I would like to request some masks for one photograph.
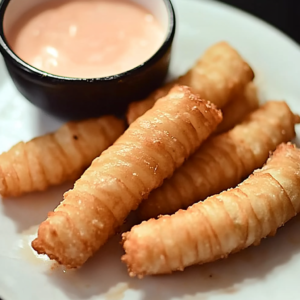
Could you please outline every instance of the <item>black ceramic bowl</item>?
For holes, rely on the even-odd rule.
[[[57,116],[64,119],[77,119],[108,114],[122,115],[125,111],[129,102],[141,99],[151,92],[155,88],[162,84],[167,74],[170,61],[172,43],[175,31],[175,14],[170,0],[133,0],[149,10],[164,26],[166,33],[165,41],[157,52],[144,63],[134,68],[123,73],[112,76],[106,77],[86,79],[66,77],[50,74],[35,68],[20,59],[10,48],[7,42],[4,34],[21,15],[30,8],[46,0],[2,0],[0,3],[0,50],[3,55],[7,68],[11,77],[17,88],[30,102],[53,115]]]

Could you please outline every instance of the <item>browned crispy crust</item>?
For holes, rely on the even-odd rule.
[[[194,152],[216,127],[222,119],[221,114],[212,104],[197,97],[187,87],[179,86],[172,89],[168,95],[158,101],[155,106],[130,126],[120,138],[98,158],[94,160],[92,164],[75,184],[74,189],[64,194],[64,200],[47,219],[40,225],[37,239],[33,241],[32,246],[40,253],[45,254],[70,268],[75,268],[80,266],[101,247],[123,222],[131,210],[136,209],[139,204],[149,193],[153,189],[161,185],[164,179],[172,175],[175,169],[181,165],[188,156]]]
[[[98,156],[120,136],[126,128],[124,122],[112,116],[105,116],[97,119],[91,119],[74,122],[69,122],[64,125],[55,132],[35,138],[26,143],[21,142],[12,147],[9,151],[5,152],[0,155],[0,193],[3,197],[18,196],[22,194],[34,191],[41,191],[46,189],[50,186],[60,184],[68,180],[77,179],[90,164],[94,158]]]
[[[216,105],[220,108],[222,108],[229,102],[237,96],[235,95],[241,95],[246,85],[254,78],[254,74],[251,68],[233,48],[227,42],[221,42],[214,45],[207,50],[202,57],[187,73],[176,80],[158,89],[152,93],[145,99],[142,101],[132,103],[129,107],[127,114],[127,121],[130,124],[137,118],[143,114],[154,105],[156,100],[166,95],[175,84],[181,84],[191,87],[192,91],[199,94],[203,98],[208,100]]]
[[[226,106],[222,108],[223,120],[218,126],[214,134],[218,134],[223,133],[231,129],[236,125],[241,122],[247,115],[259,108],[259,100],[257,94],[257,90],[255,84],[251,81],[245,88],[242,93],[235,96]]]
[[[260,167],[267,159],[270,151],[274,151],[277,146],[281,143],[290,141],[295,135],[295,119],[293,114],[285,102],[273,101],[269,101],[259,109],[251,114],[239,125],[227,133],[217,136],[211,138],[186,161],[180,168],[176,170],[172,177],[164,181],[163,185],[151,193],[148,198],[138,207],[138,213],[141,219],[144,220],[164,214],[170,214],[174,213],[181,208],[186,208],[199,200],[203,200],[209,196],[219,193],[225,189],[235,186],[252,173],[255,169]]]
[[[190,207],[185,211],[181,210],[171,216],[164,216],[157,220],[153,219],[133,227],[130,232],[123,234],[123,246],[126,253],[121,260],[127,264],[130,276],[139,276],[168,273],[178,270],[182,270],[186,267],[195,264],[202,264],[226,257],[231,253],[236,252],[249,246],[258,244],[263,237],[276,234],[276,230],[300,211],[300,150],[289,144],[282,144],[277,149],[264,167],[257,171],[236,188],[211,197]]]

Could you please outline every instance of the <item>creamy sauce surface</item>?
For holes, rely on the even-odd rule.
[[[54,0],[41,4],[23,15],[9,31],[5,32],[8,43],[14,52],[23,60],[33,66],[44,71],[61,76],[87,78],[101,77],[118,74],[131,69],[146,61],[157,51],[162,44],[165,36],[162,26],[152,14],[141,6],[128,0]]]

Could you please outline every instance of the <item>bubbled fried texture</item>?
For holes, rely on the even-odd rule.
[[[261,167],[267,159],[270,151],[274,151],[277,146],[281,143],[290,141],[295,135],[295,119],[286,102],[270,101],[248,116],[243,122],[227,133],[211,138],[175,172],[171,178],[164,181],[163,185],[152,192],[146,200],[139,207],[138,212],[141,219],[144,220],[163,214],[170,214],[174,213],[181,208],[186,208],[199,200],[203,200],[209,196],[219,193],[224,190],[235,186],[252,173],[257,168]]]
[[[208,100],[216,105],[217,107],[222,108],[236,96],[242,93],[245,87],[253,78],[254,74],[251,68],[233,48],[227,42],[221,42],[214,45],[207,50],[199,61],[186,74],[158,89],[152,93],[144,100],[130,104],[127,114],[127,121],[130,124],[154,105],[156,100],[166,95],[175,84],[179,84],[189,86],[193,92],[198,94],[203,98]]]
[[[153,219],[133,227],[130,232],[123,234],[123,246],[126,253],[121,259],[127,264],[130,276],[139,276],[168,273],[178,270],[182,270],[186,267],[195,264],[201,264],[214,261],[252,245],[258,245],[261,239],[269,235],[274,235],[276,230],[300,211],[300,150],[289,144],[283,144],[278,147],[273,156],[262,169],[257,171],[236,188],[211,197],[190,207],[185,211],[181,210],[171,216],[164,216],[157,220]]]
[[[100,118],[67,123],[53,133],[47,134],[33,139],[26,143],[21,142],[12,147],[9,151],[5,152],[0,155],[0,194],[4,197],[19,196],[25,193],[45,190],[50,186],[60,184],[68,180],[77,179],[91,163],[93,159],[100,155],[102,151],[108,147],[122,134],[125,129],[124,122],[112,116],[105,116]]]
[[[259,101],[255,84],[251,81],[245,88],[242,93],[235,96],[226,106],[222,108],[223,120],[218,126],[214,133],[215,135],[223,133],[233,128],[237,124],[241,122],[247,115],[259,108]]]
[[[31,245],[40,253],[44,253],[70,268],[79,267],[104,244],[109,237],[114,234],[132,209],[136,209],[139,203],[145,198],[151,190],[162,184],[163,180],[174,172],[175,168],[179,167],[188,156],[194,152],[216,127],[221,120],[221,113],[214,106],[192,94],[188,88],[183,86],[173,88],[168,95],[157,102],[153,109],[149,111],[130,126],[126,132],[107,150],[98,158],[94,160],[91,166],[75,184],[74,189],[66,193],[63,201],[39,228],[38,237]]]

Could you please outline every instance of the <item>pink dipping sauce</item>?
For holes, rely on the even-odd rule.
[[[127,0],[52,0],[38,6],[24,14],[6,35],[8,43],[14,52],[23,60],[34,67],[53,74],[70,77],[88,78],[101,77],[118,74],[131,69],[146,61],[157,51],[164,41],[165,33],[162,26],[152,14],[140,5]]]

